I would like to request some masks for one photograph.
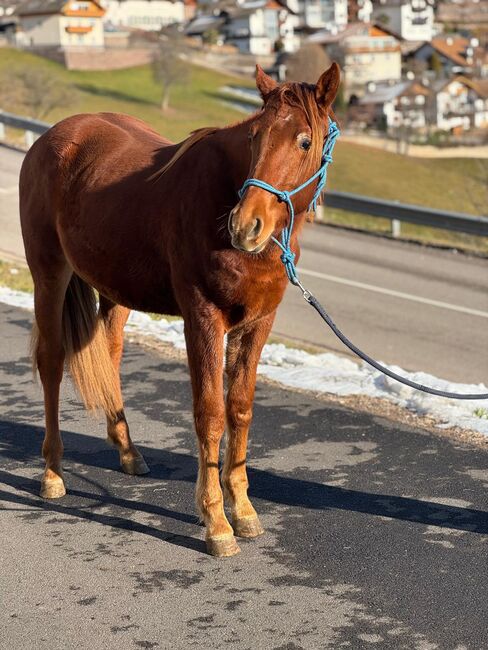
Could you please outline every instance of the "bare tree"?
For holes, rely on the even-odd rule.
[[[324,48],[317,44],[310,43],[303,46],[297,51],[286,58],[286,78],[290,81],[304,81],[310,83],[315,83],[323,72],[330,66],[331,62],[330,58]]]
[[[30,116],[39,119],[44,119],[55,108],[70,106],[74,100],[74,88],[63,81],[57,76],[45,70],[28,66],[18,66],[13,69],[4,72],[0,81],[0,99],[4,104],[21,110]]]
[[[153,56],[152,69],[154,79],[161,85],[162,89],[161,108],[162,112],[166,112],[169,106],[170,92],[174,86],[188,83],[189,71],[188,65],[182,59],[182,50],[181,37],[170,37],[166,36],[160,42],[158,49]]]

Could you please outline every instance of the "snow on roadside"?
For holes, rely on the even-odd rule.
[[[435,419],[440,427],[446,428],[454,426],[479,432],[488,436],[488,400],[473,401],[453,400],[428,395],[405,386],[383,375],[363,362],[357,363],[347,358],[332,353],[312,354],[300,349],[286,347],[282,344],[268,344],[264,348],[258,370],[259,373],[284,385],[295,388],[344,396],[349,395],[362,395],[387,399],[394,403],[420,415],[426,415]],[[144,313],[132,312],[125,329],[129,332],[151,337],[180,349],[185,348],[182,320],[154,320]],[[393,370],[417,382],[446,391],[464,393],[488,393],[488,388],[482,384],[476,385],[452,383],[421,372],[409,373],[395,366],[388,366]],[[31,294],[0,287],[0,302],[27,309],[33,310],[33,298]]]

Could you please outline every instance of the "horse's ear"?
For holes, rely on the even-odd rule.
[[[333,62],[327,71],[324,72],[319,79],[316,85],[315,93],[317,104],[323,109],[328,109],[336,97],[340,83],[340,70],[339,65],[335,62]]]
[[[256,85],[263,99],[264,99],[277,87],[278,83],[268,75],[264,71],[257,63],[256,66]]]

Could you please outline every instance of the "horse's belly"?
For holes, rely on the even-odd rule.
[[[113,302],[135,310],[176,315],[180,313],[171,285],[169,267],[161,254],[157,255],[155,251],[135,238],[122,239],[120,231],[112,238],[100,236],[94,228],[90,233],[86,228],[82,236],[74,227],[64,227],[62,233],[62,243],[64,252],[74,270],[80,277]]]

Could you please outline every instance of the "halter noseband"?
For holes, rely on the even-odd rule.
[[[283,228],[281,235],[281,242],[273,236],[272,240],[283,250],[280,258],[285,267],[288,278],[292,284],[300,285],[294,262],[295,256],[290,247],[290,243],[294,222],[295,212],[291,197],[296,194],[316,180],[317,184],[313,198],[308,207],[308,211],[316,211],[317,202],[326,184],[328,166],[332,161],[332,154],[336,140],[340,134],[337,124],[329,116],[329,129],[323,147],[320,169],[302,184],[292,191],[280,190],[260,179],[250,178],[245,181],[238,193],[240,200],[249,186],[254,186],[274,194],[280,202],[286,202],[289,214],[289,224]]]

